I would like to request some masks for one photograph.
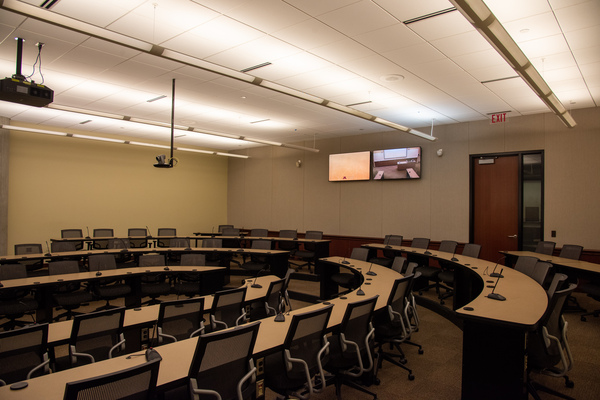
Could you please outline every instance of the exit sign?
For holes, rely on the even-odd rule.
[[[506,122],[507,118],[507,113],[497,113],[495,114],[491,114],[491,124],[502,123]]]

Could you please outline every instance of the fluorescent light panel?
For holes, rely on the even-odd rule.
[[[549,86],[542,77],[516,43],[482,0],[449,0],[457,8],[512,67],[531,88],[537,95],[559,118],[569,128],[575,127],[576,123],[564,106],[554,94]]]

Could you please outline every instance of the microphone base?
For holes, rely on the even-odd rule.
[[[452,261],[459,261],[456,257],[452,257],[451,260]]]
[[[501,301],[505,301],[506,299],[505,297],[499,294],[495,293],[491,293],[485,297],[496,300]]]
[[[262,288],[262,285],[258,284],[254,283],[256,284],[253,284],[249,287],[256,288]]]
[[[365,292],[361,289],[360,289],[355,293],[359,296],[364,296],[365,294]]]
[[[373,276],[377,276],[377,273],[376,273],[372,271],[368,271],[366,274],[366,275]]]
[[[504,278],[504,276],[499,273],[492,273],[488,276],[492,277],[499,278]]]
[[[285,318],[283,314],[282,313],[278,313],[275,318],[274,321],[277,322],[284,322],[285,320]]]
[[[350,264],[350,262],[345,260],[340,263],[342,264]]]

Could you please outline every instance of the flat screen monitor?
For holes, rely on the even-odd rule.
[[[329,181],[351,181],[370,180],[370,151],[364,151],[362,152],[331,154],[329,157]]]
[[[409,147],[405,148],[401,148],[378,150],[373,151],[373,158],[372,167],[374,180],[388,180],[411,179],[419,179],[421,176],[421,147]]]

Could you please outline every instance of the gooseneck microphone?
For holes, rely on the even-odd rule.
[[[377,276],[377,272],[376,274],[375,272],[371,271],[373,265],[372,261],[368,272],[366,272],[366,275],[373,276]]]
[[[151,237],[153,235],[151,235],[149,227],[146,225],[146,229],[147,231],[146,235],[147,237]]]
[[[503,296],[497,293],[495,293],[495,290],[498,284],[499,280],[502,275],[503,268],[502,268],[499,275],[497,280],[493,288],[491,293],[486,296],[487,297],[491,299],[502,301],[506,300],[507,299]]]
[[[87,234],[86,238],[89,239],[90,237],[89,231],[89,227],[87,226],[86,225]]]
[[[489,276],[492,277],[503,278],[502,271],[504,269],[501,269],[501,271],[502,272],[498,273],[495,272],[500,260],[501,260],[505,257],[503,255],[497,262],[492,272]]]
[[[47,254],[46,252],[45,256],[50,256],[51,254],[50,246],[49,245],[48,241],[46,241],[47,249]]]
[[[459,261],[458,258],[455,257],[456,249],[456,247],[453,252],[453,254],[451,260],[452,261]]]

